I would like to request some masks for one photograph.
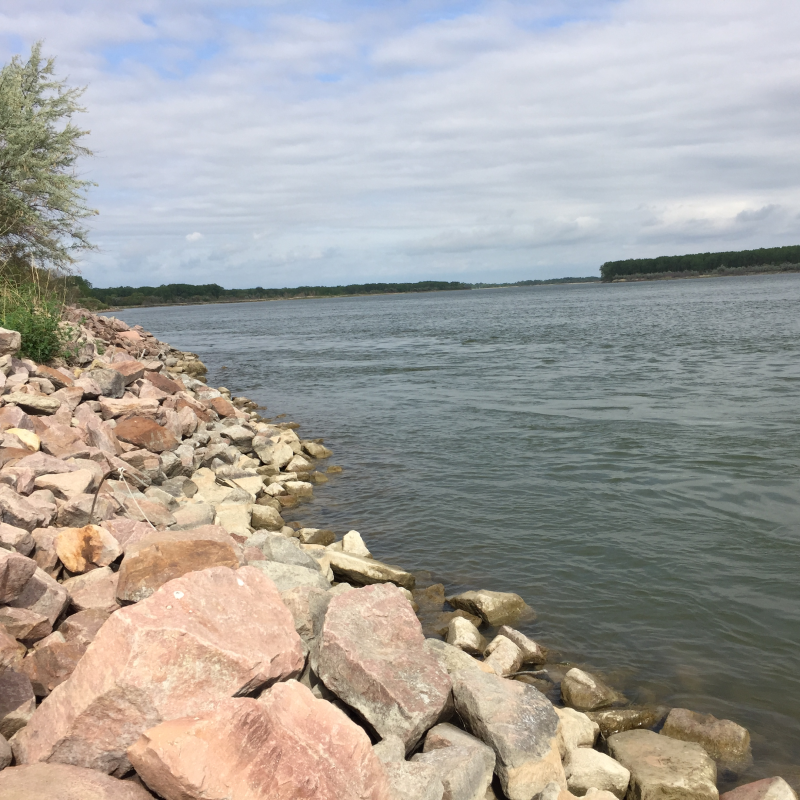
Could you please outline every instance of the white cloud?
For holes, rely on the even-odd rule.
[[[195,232],[189,234],[185,237],[188,242],[195,242],[203,239],[204,238],[203,234],[195,231]]]
[[[800,9],[778,0],[568,2],[472,2],[464,13],[449,0],[416,0],[379,9],[344,0],[327,4],[324,14],[307,2],[243,5],[157,0],[126,0],[110,5],[94,0],[7,0],[0,15],[0,56],[3,60],[41,37],[71,81],[90,84],[85,99],[96,158],[83,167],[99,185],[92,199],[100,210],[93,232],[101,250],[86,257],[84,272],[97,285],[179,281],[274,286],[379,279],[496,279],[596,273],[601,262],[620,257],[797,243],[800,238],[800,154],[795,143],[800,120],[800,81],[795,58]]]

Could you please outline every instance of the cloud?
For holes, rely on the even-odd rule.
[[[800,120],[800,80],[795,59],[800,10],[777,0],[672,0],[542,0],[538,2],[427,0],[378,5],[349,0],[247,3],[129,0],[109,5],[98,0],[6,0],[0,18],[0,59],[41,38],[73,83],[88,84],[86,123],[97,157],[81,167],[99,186],[91,198],[100,211],[92,231],[100,250],[85,257],[83,273],[96,284],[216,281],[227,286],[339,283],[375,279],[513,279],[596,273],[600,264],[616,258],[797,243],[800,208],[800,156],[795,143]]]
[[[203,239],[204,238],[203,234],[195,231],[195,232],[189,234],[185,237],[188,242],[195,242]]]

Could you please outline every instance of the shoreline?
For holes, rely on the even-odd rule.
[[[442,726],[448,692],[452,691],[463,722],[470,731],[466,762],[474,762],[478,743],[500,755],[508,743],[485,733],[474,738],[494,712],[479,703],[484,684],[509,694],[502,713],[507,714],[521,691],[525,702],[538,704],[552,738],[545,759],[529,741],[524,754],[529,784],[522,790],[492,756],[485,797],[565,799],[581,787],[577,762],[588,751],[608,759],[601,771],[619,792],[626,792],[638,756],[617,752],[615,736],[655,729],[673,733],[658,736],[658,747],[687,741],[706,745],[691,753],[704,776],[695,795],[712,798],[711,765],[728,771],[746,770],[750,736],[728,720],[724,737],[714,733],[717,721],[654,707],[632,707],[600,677],[547,658],[546,648],[510,627],[531,612],[521,596],[478,589],[448,598],[441,583],[418,589],[412,572],[374,560],[360,534],[352,530],[339,540],[332,531],[284,524],[281,512],[312,500],[314,485],[329,481],[341,468],[318,469],[332,454],[320,440],[300,440],[297,423],[279,423],[259,415],[254,401],[205,385],[205,366],[196,354],[175,350],[143,329],[77,309],[73,314],[73,323],[86,316],[79,369],[13,366],[19,385],[35,391],[6,393],[0,412],[11,413],[19,425],[5,429],[27,431],[16,409],[29,409],[31,430],[43,448],[80,462],[68,475],[86,472],[81,501],[53,502],[56,526],[49,522],[34,530],[59,529],[55,539],[40,533],[32,552],[39,569],[55,571],[57,586],[103,573],[103,602],[115,606],[94,634],[98,642],[72,660],[112,658],[100,645],[109,637],[107,621],[160,598],[163,586],[215,569],[230,569],[232,553],[240,570],[260,570],[276,585],[309,654],[298,679],[318,701],[338,709],[370,735],[386,771],[404,786],[415,776],[418,733],[406,733],[401,754],[389,756],[381,748],[393,735],[362,691],[342,683],[326,665],[325,635],[347,637],[349,627],[326,633],[330,615],[369,588],[355,614],[370,619],[372,596],[389,585],[381,601],[397,614],[397,628],[371,627],[373,635],[394,635],[428,664],[423,683],[434,697],[446,680],[452,686],[423,727],[428,738]],[[81,670],[44,692],[44,700],[14,734],[12,745],[18,762],[30,764],[30,735],[20,731],[53,727],[51,693],[63,698],[80,679]],[[4,460],[2,467],[20,498],[33,497],[47,472],[32,478],[33,452]],[[42,660],[37,653],[63,644],[49,634],[35,640],[22,659]],[[152,548],[170,549],[185,570],[177,576],[159,561]],[[370,680],[392,684],[399,679],[388,663]],[[86,442],[63,443],[66,430],[85,431]],[[420,700],[411,701],[414,714],[430,714],[430,699]],[[629,774],[622,788],[608,776],[620,767]],[[415,613],[420,632],[429,637],[422,647],[410,620]],[[110,397],[97,382],[118,383]],[[463,699],[477,691],[478,712]],[[145,783],[157,783],[142,761]],[[48,483],[63,493],[66,479]],[[352,647],[369,649],[369,642],[352,640]],[[77,556],[109,563],[80,564]],[[450,740],[432,751],[461,746]],[[115,542],[88,528],[105,531]],[[141,582],[132,590],[132,574]],[[297,667],[277,679],[284,682]],[[142,596],[141,579],[150,591]],[[440,769],[431,780],[442,782]],[[489,643],[480,630],[494,635]]]

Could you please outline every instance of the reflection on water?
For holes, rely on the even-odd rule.
[[[578,662],[604,672],[636,702],[663,702],[734,719],[752,730],[756,763],[750,776],[779,774],[800,785],[800,684],[797,655],[800,633],[800,454],[800,274],[603,286],[563,286],[414,295],[137,310],[118,314],[179,347],[199,352],[209,367],[209,384],[226,386],[302,423],[307,436],[323,436],[346,472],[315,490],[316,500],[293,515],[309,524],[361,532],[376,557],[431,572],[451,590],[480,587],[520,592],[539,612],[526,631]]]

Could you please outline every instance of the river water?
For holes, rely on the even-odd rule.
[[[286,517],[342,533],[357,528],[376,557],[430,574],[450,591],[481,588],[519,592],[538,612],[524,630],[576,663],[604,674],[635,702],[658,702],[731,718],[751,729],[755,763],[747,778],[781,774],[797,787],[800,779],[800,274],[605,285],[579,285],[131,310],[117,314],[178,348],[198,352],[209,368],[209,382],[268,405],[267,417],[284,414],[302,424],[301,436],[325,438],[345,472],[315,490],[316,500]]]

